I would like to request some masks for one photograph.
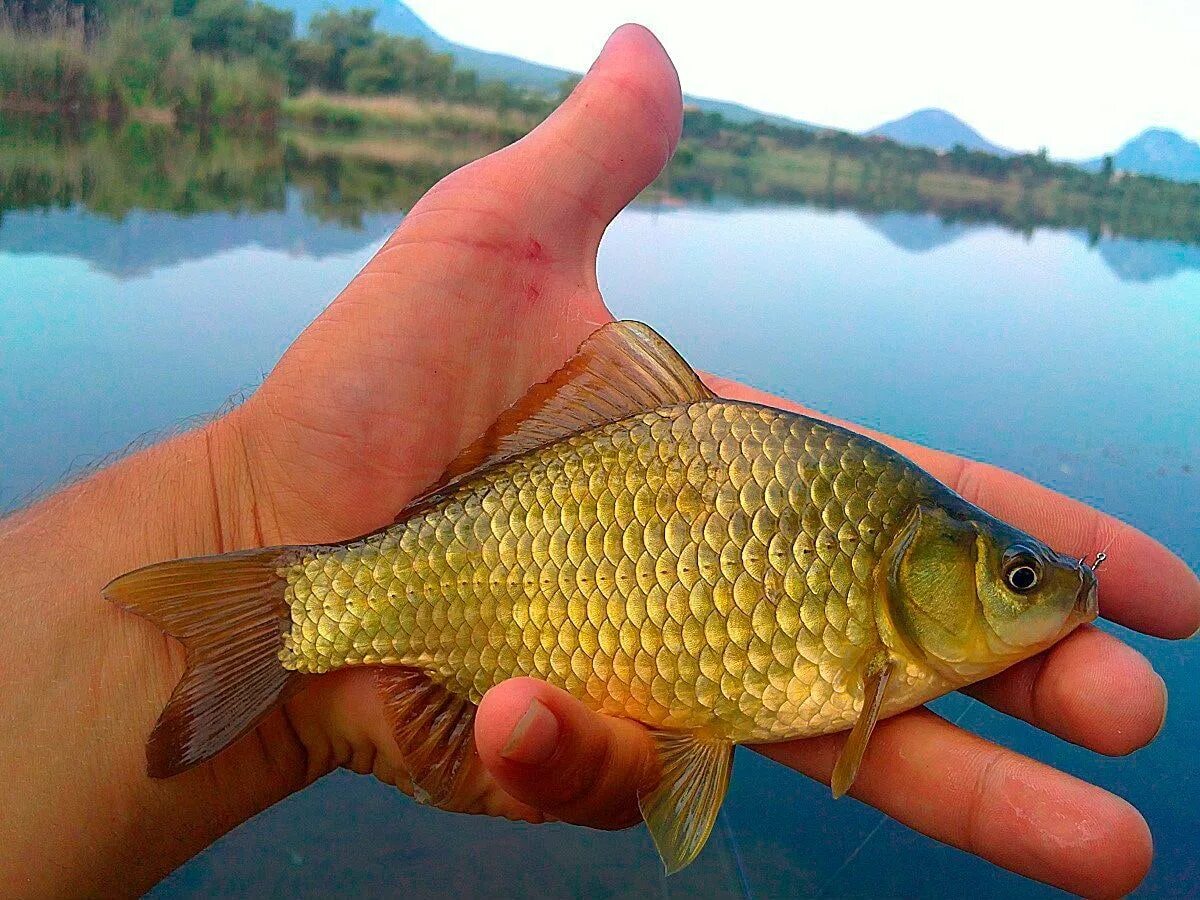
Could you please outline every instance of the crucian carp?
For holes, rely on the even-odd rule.
[[[148,741],[148,772],[166,778],[211,758],[250,729],[309,675],[354,666],[380,666],[398,741],[416,791],[435,804],[451,796],[474,746],[471,723],[486,690],[511,676],[533,676],[564,689],[596,710],[641,722],[655,737],[661,763],[658,783],[639,797],[642,813],[669,873],[688,865],[704,846],[726,792],[735,746],[849,730],[832,779],[835,796],[850,788],[876,721],[998,672],[1052,644],[1098,613],[1095,569],[984,513],[893,450],[854,432],[804,415],[716,397],[662,337],[640,323],[616,322],[598,329],[555,375],[535,387],[451,464],[441,480],[379,532],[340,545],[278,547],[155,564],[118,578],[105,588],[108,598],[152,621],[186,646],[189,665]]]

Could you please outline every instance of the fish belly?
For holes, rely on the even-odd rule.
[[[350,665],[397,664],[418,669],[476,703],[489,688],[510,676],[533,676],[563,688],[597,710],[665,728],[689,729],[737,741],[766,741],[839,730],[852,724],[860,704],[852,678],[866,654],[879,647],[874,622],[875,565],[923,488],[920,473],[890,451],[847,431],[805,417],[747,404],[714,400],[662,408],[575,435],[494,467],[456,488],[439,505],[360,542],[312,555],[287,571],[292,621],[280,658],[287,668],[318,673]]]

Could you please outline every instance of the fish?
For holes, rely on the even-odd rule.
[[[1048,647],[1099,612],[1094,568],[987,514],[897,452],[859,433],[809,416],[716,396],[665,339],[645,324],[618,320],[595,331],[564,366],[511,407],[385,529],[341,544],[266,548],[155,564],[118,577],[104,589],[109,600],[148,619],[185,646],[188,665],[147,741],[147,773],[165,779],[209,760],[246,733],[309,678],[353,666],[375,667],[414,794],[435,805],[447,803],[475,752],[472,727],[478,703],[490,688],[513,676],[532,676],[563,689],[598,712],[634,720],[649,729],[659,761],[657,782],[638,793],[639,808],[669,874],[691,863],[706,843],[727,790],[735,747],[848,731],[831,779],[835,798],[851,788],[876,722],[996,673]]]

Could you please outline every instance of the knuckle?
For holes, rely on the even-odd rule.
[[[964,809],[961,832],[963,840],[963,848],[975,855],[985,855],[989,845],[989,827],[993,821],[991,798],[995,797],[1005,778],[1005,752],[996,746],[983,752],[977,762],[978,770],[970,789]]]
[[[547,787],[547,793],[539,807],[558,818],[571,822],[606,829],[621,829],[637,823],[640,819],[636,803],[636,792],[640,771],[630,771],[610,729],[600,730],[600,737],[585,743],[574,737],[566,742],[568,757],[549,764],[554,775],[543,782]]]

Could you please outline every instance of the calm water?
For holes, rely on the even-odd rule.
[[[1200,565],[1200,249],[1043,231],[1026,238],[986,224],[945,224],[929,214],[868,214],[722,201],[677,209],[633,208],[617,219],[602,248],[599,281],[615,314],[653,322],[696,364],[880,429],[1009,467],[1130,520]],[[230,396],[254,387],[287,345],[359,268],[401,218],[403,204],[372,188],[358,200],[341,189],[332,208],[328,180],[277,176],[252,202],[197,203],[195,190],[104,214],[60,196],[7,203],[0,222],[0,509],[14,505],[77,467],[220,406]],[[167,880],[154,896],[525,895],[897,896],[960,895],[966,884],[979,897],[1056,893],[918,836],[852,800],[830,801],[827,789],[740,750],[731,793],[714,839],[697,865],[666,883],[643,829],[611,835],[558,826],[538,828],[448,815],[423,808],[366,778],[338,773],[241,827]],[[971,729],[1115,790],[1143,809],[1157,838],[1157,862],[1141,893],[1147,896],[1196,896],[1200,878],[1195,846],[1200,779],[1195,763],[1200,694],[1193,687],[1200,642],[1171,644],[1130,637],[1153,660],[1173,691],[1168,726],[1154,746],[1124,760],[1101,759],[955,695],[938,708]]]

